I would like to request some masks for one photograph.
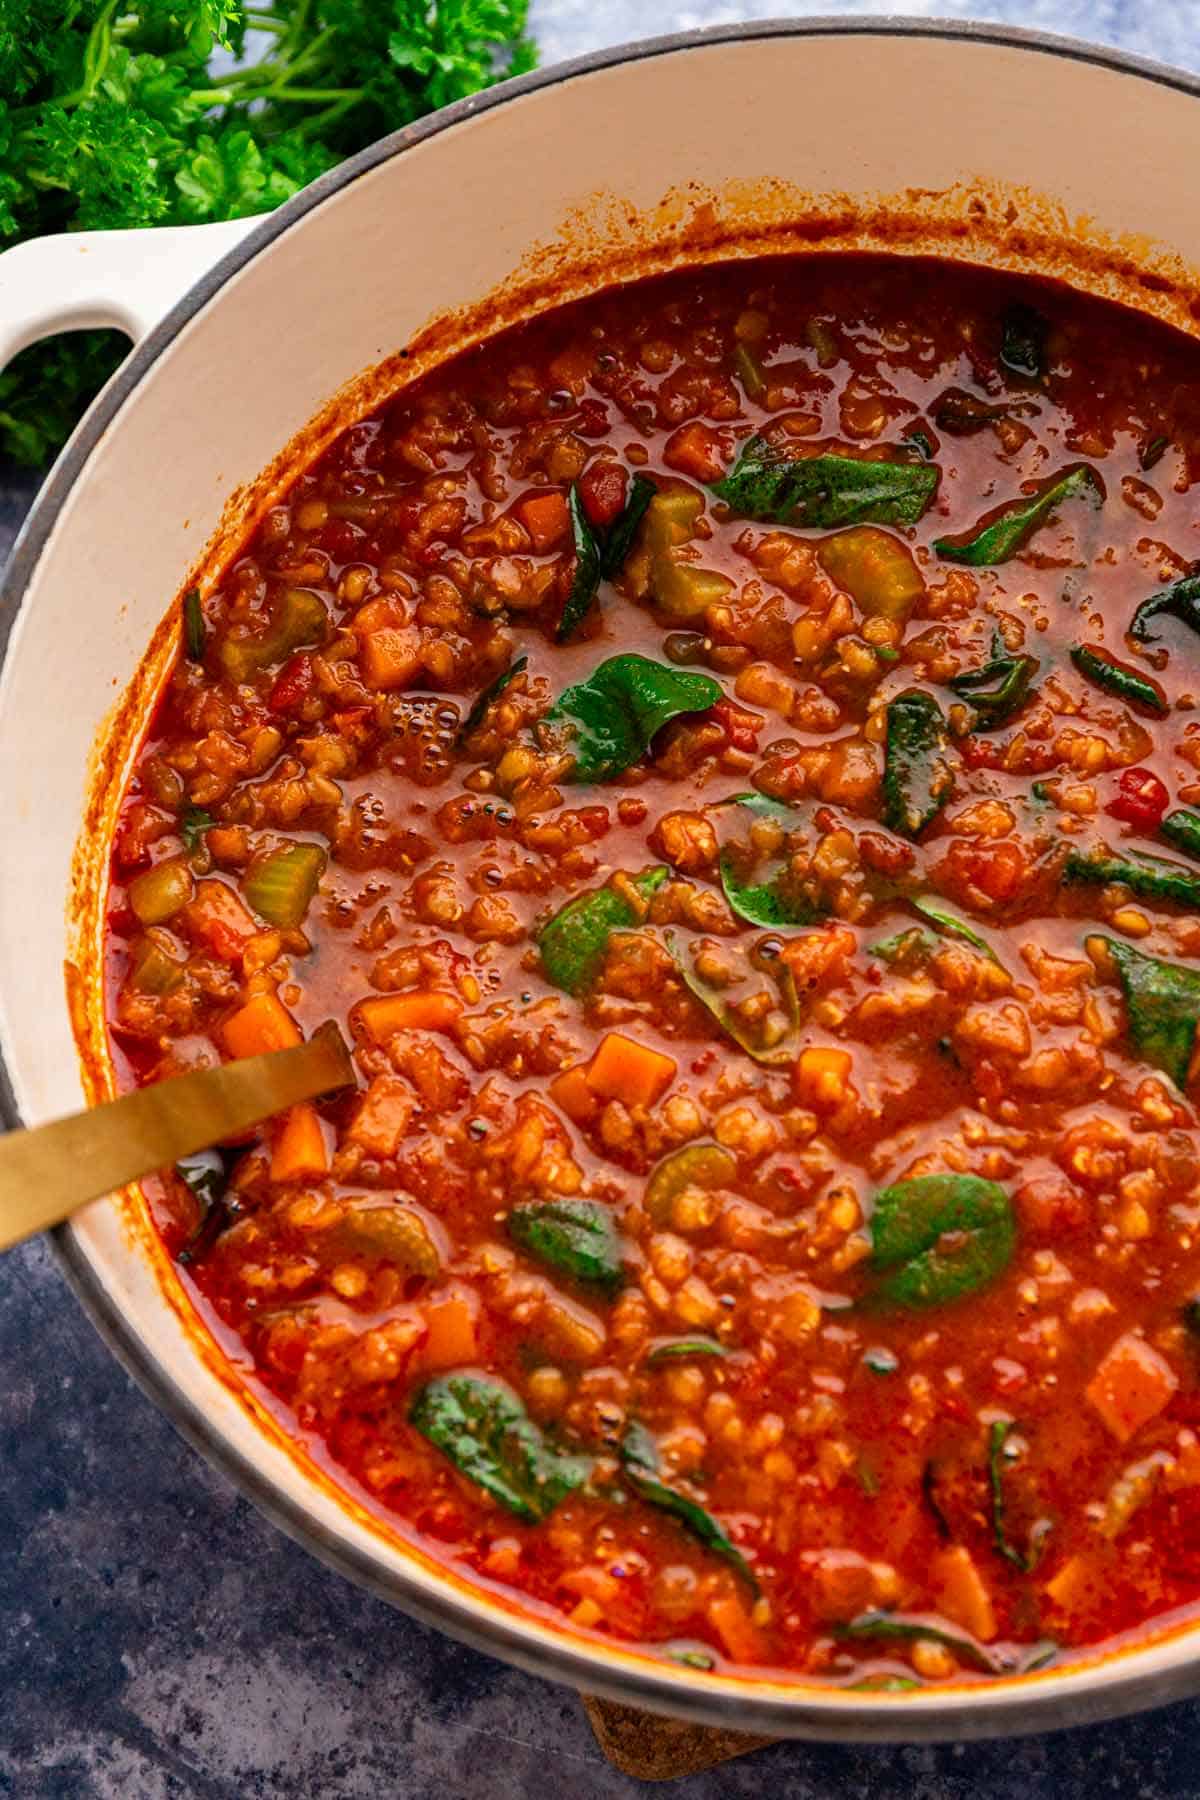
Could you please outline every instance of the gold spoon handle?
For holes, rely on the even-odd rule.
[[[238,1133],[294,1103],[349,1085],[355,1079],[349,1053],[337,1026],[329,1022],[303,1044],[171,1078],[72,1116],[0,1137],[0,1250],[58,1223],[87,1202]]]

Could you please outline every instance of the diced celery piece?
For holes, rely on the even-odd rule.
[[[317,845],[300,843],[273,852],[251,867],[242,883],[243,896],[255,913],[269,924],[281,928],[295,928],[302,923],[319,884],[326,862],[325,852]]]
[[[711,605],[718,603],[731,591],[733,583],[721,574],[695,565],[676,562],[665,558],[663,563],[656,567],[652,580],[654,596],[661,609],[676,618],[700,617]]]
[[[694,491],[681,488],[660,491],[650,503],[642,530],[642,541],[649,559],[648,584],[650,595],[663,611],[678,618],[696,617],[729,594],[734,584],[725,576],[680,559],[677,551],[691,540],[705,501]]]
[[[150,936],[139,938],[132,951],[127,983],[139,993],[157,995],[168,993],[180,983],[184,967],[165,947]]]
[[[709,1143],[689,1145],[669,1155],[658,1165],[649,1178],[644,1195],[644,1207],[651,1220],[660,1227],[670,1222],[672,1204],[676,1197],[689,1187],[711,1190],[730,1185],[736,1177],[737,1165],[734,1156],[721,1146]]]
[[[903,619],[925,588],[921,575],[908,546],[887,531],[870,525],[852,527],[827,538],[817,546],[818,559],[827,574],[858,603],[867,614],[889,620]]]
[[[733,357],[735,371],[748,399],[755,402],[760,401],[766,390],[766,380],[762,366],[756,354],[745,342],[738,344]]]
[[[132,879],[127,888],[128,901],[137,918],[144,925],[160,924],[172,917],[192,898],[194,887],[192,872],[183,857],[173,857],[157,864]]]
[[[339,1254],[381,1260],[430,1278],[439,1272],[441,1259],[426,1223],[414,1209],[387,1202],[353,1207],[331,1233]]]
[[[235,627],[221,640],[219,658],[223,671],[235,682],[246,682],[256,673],[283,660],[299,647],[321,643],[327,633],[329,621],[325,606],[316,592],[299,588],[285,590],[276,603],[268,629],[259,635],[242,635],[242,627]]]

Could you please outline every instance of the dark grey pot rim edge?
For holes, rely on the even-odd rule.
[[[929,1741],[1018,1735],[1111,1718],[1200,1690],[1200,1653],[1159,1674],[1137,1670],[1124,1652],[1112,1661],[1117,1673],[1097,1683],[1106,1665],[1081,1665],[1050,1678],[1070,1691],[1043,1692],[1038,1677],[996,1690],[994,1704],[974,1707],[971,1692],[957,1689],[940,1708],[933,1692],[919,1703],[865,1704],[853,1710],[832,1689],[828,1700],[798,1686],[795,1697],[764,1697],[747,1681],[744,1692],[677,1686],[647,1658],[644,1666],[610,1663],[602,1646],[590,1651],[566,1638],[544,1646],[448,1588],[436,1596],[417,1591],[382,1562],[330,1533],[210,1426],[114,1305],[68,1223],[49,1234],[61,1269],[94,1326],[124,1368],[192,1446],[283,1532],[344,1577],[454,1638],[534,1674],[608,1697],[727,1728],[831,1741]],[[951,40],[966,45],[1010,48],[1096,66],[1200,98],[1200,78],[1148,58],[1055,34],[997,24],[886,15],[767,20],[689,30],[600,50],[500,84],[385,137],[329,171],[260,222],[203,276],[130,353],[85,416],[48,475],[18,536],[0,586],[0,664],[4,658],[28,586],[57,517],[95,447],[134,388],[186,324],[228,280],[309,211],[372,169],[457,124],[530,93],[599,71],[687,49],[780,37],[849,36]],[[22,1123],[0,1045],[0,1117],[10,1129]]]

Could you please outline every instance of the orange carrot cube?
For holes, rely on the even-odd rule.
[[[451,1031],[462,1012],[462,1002],[456,996],[438,992],[424,993],[415,992],[382,996],[362,1001],[355,1010],[364,1030],[373,1041],[382,1043],[402,1030]]]
[[[233,1058],[248,1057],[297,1045],[302,1041],[301,1032],[292,1017],[273,992],[255,995],[225,1021],[219,1032],[225,1047]]]
[[[454,1286],[429,1298],[421,1308],[427,1327],[427,1335],[417,1352],[416,1363],[421,1369],[431,1370],[469,1366],[478,1358],[477,1328],[479,1302],[472,1290]]]
[[[529,535],[533,550],[539,554],[550,551],[565,539],[571,524],[567,500],[560,492],[533,492],[517,502],[513,510]]]
[[[833,1110],[845,1099],[849,1091],[849,1081],[853,1059],[849,1052],[833,1047],[811,1046],[802,1051],[796,1065],[794,1078],[797,1094],[802,1103],[819,1110]]]
[[[663,1096],[675,1078],[677,1064],[672,1057],[649,1048],[620,1033],[609,1032],[596,1051],[586,1073],[587,1084],[601,1099],[617,1099],[629,1106],[651,1107]]]
[[[416,1099],[408,1084],[396,1076],[380,1075],[372,1080],[360,1103],[347,1133],[347,1141],[362,1149],[369,1155],[386,1159],[395,1155],[416,1107]]]
[[[270,1175],[273,1182],[285,1182],[312,1179],[327,1174],[330,1166],[330,1155],[323,1124],[319,1115],[309,1102],[293,1105],[284,1115],[271,1152]]]
[[[1165,1408],[1178,1385],[1178,1379],[1164,1357],[1133,1331],[1126,1333],[1113,1344],[1100,1364],[1085,1391],[1087,1399],[1108,1429],[1121,1444],[1128,1442],[1140,1428]]]
[[[364,635],[359,642],[359,662],[365,684],[376,691],[387,691],[408,686],[417,674],[420,664],[418,640],[410,629],[389,627]]]
[[[419,636],[408,623],[392,597],[382,594],[357,609],[352,622],[358,641],[358,659],[364,682],[374,690],[385,691],[409,685],[419,670]]]
[[[564,1114],[575,1123],[585,1124],[595,1117],[600,1105],[598,1097],[590,1085],[584,1065],[577,1065],[559,1073],[549,1084],[550,1097]]]
[[[938,1611],[982,1642],[989,1642],[996,1637],[998,1628],[991,1595],[969,1550],[964,1545],[948,1546],[936,1554],[930,1566],[931,1583]]]
[[[1044,1592],[1054,1607],[1078,1620],[1094,1617],[1103,1607],[1107,1585],[1107,1577],[1098,1556],[1078,1552],[1069,1558],[1050,1580],[1044,1583]]]
[[[709,1621],[717,1632],[728,1656],[735,1662],[752,1663],[762,1660],[764,1651],[761,1637],[740,1595],[730,1593],[712,1598],[706,1609]]]

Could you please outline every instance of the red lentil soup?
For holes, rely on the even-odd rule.
[[[216,589],[186,596],[180,655],[148,732],[115,834],[108,932],[112,1044],[129,1083],[297,1041],[333,1017],[353,1040],[359,1085],[150,1183],[153,1212],[202,1313],[248,1357],[281,1417],[385,1516],[450,1562],[574,1627],[704,1669],[770,1668],[891,1689],[1041,1668],[1200,1602],[1200,1304],[1196,1040],[1200,1009],[1200,809],[1197,346],[1148,320],[1058,287],[932,262],[802,256],[677,274],[566,307],[451,362],[342,435],[264,519]]]

